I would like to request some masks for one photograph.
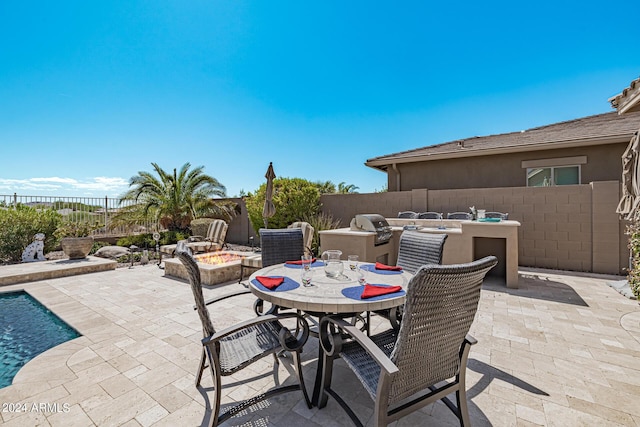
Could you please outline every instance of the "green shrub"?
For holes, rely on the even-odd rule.
[[[96,252],[101,248],[106,246],[110,246],[111,245],[107,242],[103,241],[94,241],[90,254],[94,254]]]
[[[116,244],[119,246],[128,247],[134,245],[140,248],[147,248],[151,249],[155,248],[156,243],[151,232],[142,234],[126,236],[119,239]],[[173,231],[160,232],[161,237],[159,241],[159,245],[164,245],[177,243],[177,241],[185,239],[189,237],[187,233]]]
[[[191,232],[193,236],[201,236],[206,237],[209,225],[216,219],[212,218],[200,218],[192,220],[190,224]]]
[[[50,209],[37,209],[19,204],[16,208],[0,209],[0,261],[7,262],[16,262],[20,261],[23,250],[32,242],[35,234],[40,233],[45,233],[44,250],[45,253],[53,251],[58,246],[58,240],[54,234],[61,222],[61,215]]]
[[[59,226],[55,232],[55,236],[60,239],[67,237],[86,237],[91,236],[93,232],[102,226],[98,223],[92,223],[85,221],[79,220],[77,221],[68,221],[63,224]]]
[[[306,217],[312,217],[320,213],[320,192],[318,184],[299,178],[275,178],[273,184],[273,201],[276,212],[274,216],[268,219],[268,228],[285,228],[291,223],[302,220]],[[263,183],[255,193],[245,198],[245,202],[249,217],[256,233],[264,226],[262,214],[265,199],[266,183]]]

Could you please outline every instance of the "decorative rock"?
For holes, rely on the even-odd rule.
[[[25,249],[22,254],[22,262],[27,262],[42,261],[46,260],[43,253],[44,247],[45,234],[41,233],[37,233],[34,237],[34,241],[28,245]]]
[[[130,254],[130,250],[128,248],[120,246],[104,246],[96,251],[94,255],[100,257],[105,258],[116,259],[122,256],[127,256]]]

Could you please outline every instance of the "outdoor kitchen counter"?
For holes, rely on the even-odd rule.
[[[405,225],[412,225],[423,227],[415,231],[427,233],[446,233],[448,237],[444,245],[443,264],[453,264],[470,262],[487,255],[495,255],[498,259],[498,264],[489,274],[504,277],[508,288],[518,288],[518,228],[521,224],[517,221],[485,222],[453,220],[427,220],[387,218],[387,221],[392,228],[393,236],[388,243],[376,246],[374,244],[376,232],[356,231],[347,228],[319,231],[321,250],[338,249],[343,252],[343,259],[348,255],[358,255],[360,260],[368,262],[381,262],[392,265],[396,263],[399,239]],[[437,229],[441,225],[445,225],[445,230]]]

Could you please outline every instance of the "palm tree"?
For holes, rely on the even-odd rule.
[[[357,193],[356,189],[360,188],[358,187],[353,184],[347,184],[344,182],[339,182],[337,192],[341,194],[348,194]]]
[[[204,216],[229,215],[228,209],[223,205],[212,200],[212,197],[226,197],[226,189],[217,179],[203,173],[204,166],[199,166],[190,170],[191,164],[187,162],[178,170],[174,168],[173,174],[165,172],[157,163],[152,163],[156,175],[145,171],[141,171],[130,179],[129,183],[130,189],[120,199],[121,204],[124,200],[133,200],[137,201],[134,210],[128,214],[138,214],[147,218],[151,217],[163,227],[171,231],[186,231],[192,219]]]

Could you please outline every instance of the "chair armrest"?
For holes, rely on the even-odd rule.
[[[194,235],[195,236],[190,236],[187,240],[187,242],[200,242],[204,240],[205,240],[204,236]]]
[[[234,292],[217,297],[210,299],[205,301],[205,306],[208,305],[215,303],[228,298],[246,294],[251,293],[249,289],[244,289],[242,290],[234,291]],[[194,304],[194,310],[198,309],[197,308]]]
[[[464,341],[465,344],[473,345],[477,344],[477,340],[472,336],[469,334],[467,334]]]
[[[283,319],[296,318],[301,329],[301,331],[293,346],[286,343],[287,334],[288,330],[284,326],[279,335],[279,340],[282,347],[289,351],[297,351],[301,349],[308,339],[309,333],[309,327],[304,317],[297,313],[284,313],[277,315],[265,315],[243,321],[234,325],[217,332],[213,335],[202,339],[203,346],[213,345],[222,339],[228,336],[247,328],[265,323],[269,323],[276,322]]]
[[[348,335],[359,344],[374,360],[380,367],[383,372],[388,375],[394,375],[400,370],[386,355],[365,333],[355,326],[336,316],[324,316],[320,322],[320,342],[324,351],[330,356],[340,352],[342,339],[340,334],[330,334],[329,327],[331,325],[335,326]]]

